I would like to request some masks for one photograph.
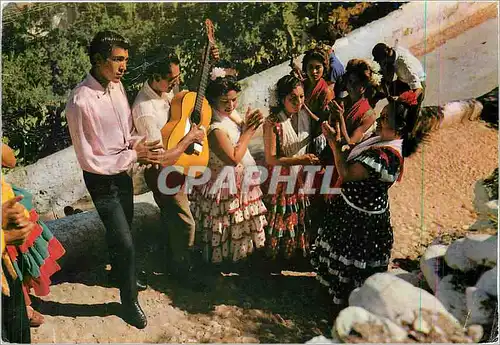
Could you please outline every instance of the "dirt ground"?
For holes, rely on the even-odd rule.
[[[158,253],[152,255],[159,247],[146,246],[139,254],[143,266],[148,274],[149,289],[140,293],[139,299],[148,317],[148,327],[141,331],[128,325],[118,316],[119,296],[117,288],[106,287],[104,269],[87,272],[56,282],[50,295],[41,299],[34,298],[34,306],[46,316],[46,322],[39,329],[32,329],[32,340],[36,343],[99,343],[103,342],[124,343],[190,342],[203,343],[228,342],[300,343],[320,334],[328,336],[332,320],[328,316],[327,308],[312,274],[276,275],[265,275],[255,269],[228,276],[207,273],[207,280],[212,288],[207,293],[197,292],[180,285],[168,277]],[[498,132],[479,122],[468,122],[435,132],[419,153],[406,160],[403,181],[391,189],[391,209],[395,235],[393,259],[410,267],[436,235],[450,234],[454,237],[465,234],[478,217],[473,211],[474,186],[477,180],[487,177],[498,164]]]

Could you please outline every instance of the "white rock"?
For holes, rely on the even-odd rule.
[[[418,288],[403,280],[388,273],[377,273],[368,278],[362,286],[352,292],[349,298],[349,305],[361,307],[380,317],[384,317],[389,319],[397,324],[402,324],[403,321],[409,324],[413,323],[415,317],[415,313],[422,309],[440,313],[454,323],[458,324],[457,319],[451,314],[446,309],[438,299],[423,289]]]
[[[417,287],[420,281],[420,278],[418,274],[414,272],[409,272],[403,269],[399,268],[392,269],[394,270],[389,271],[389,273],[394,275],[399,278],[404,280]]]
[[[306,342],[304,343],[307,344],[327,344],[338,343],[321,335],[313,338]]]
[[[485,205],[488,209],[489,210],[489,214],[493,215],[497,215],[498,213],[498,200],[489,200]]]
[[[469,324],[479,324],[483,325],[491,323],[493,318],[493,311],[489,304],[491,301],[490,297],[483,291],[475,287],[468,287],[466,290],[466,301],[469,314],[467,322]]]
[[[476,283],[475,287],[486,292],[487,293],[492,296],[497,296],[497,285],[498,275],[497,266],[496,266],[490,270],[486,271],[479,279]]]
[[[481,179],[476,182],[474,188],[474,198],[473,205],[477,213],[481,216],[485,216],[489,213],[489,209],[487,205],[486,204],[490,201],[490,197],[488,191],[488,190],[484,184],[484,180]]]
[[[420,268],[427,282],[431,289],[435,292],[435,289],[439,282],[441,278],[439,275],[441,261],[444,260],[444,256],[448,247],[444,245],[430,245],[426,250],[420,261]]]
[[[340,339],[343,340],[348,336],[356,323],[365,324],[373,324],[383,326],[391,340],[395,342],[401,342],[407,338],[407,333],[404,329],[388,319],[375,315],[364,309],[359,307],[349,307],[342,310],[335,321],[335,330]]]
[[[464,243],[465,253],[466,257],[474,262],[479,265],[480,264],[492,267],[496,265],[497,261],[498,240],[497,236],[495,236],[484,234],[471,234],[466,236]]]
[[[465,287],[459,288],[453,283],[454,275],[447,275],[442,279],[438,285],[435,295],[438,299],[448,311],[452,314],[463,324],[465,321],[467,314],[467,306],[465,300]]]
[[[445,255],[445,260],[447,265],[453,269],[457,269],[463,272],[466,272],[470,270],[475,267],[475,263],[468,259],[465,252],[465,238],[460,238],[452,243],[448,248]]]
[[[483,327],[480,325],[472,325],[468,327],[467,331],[467,335],[471,337],[472,341],[476,343],[480,341],[483,336],[484,332]]]
[[[431,326],[422,318],[420,318],[416,317],[412,325],[414,330],[420,332],[424,334],[428,334],[430,333],[432,329]]]

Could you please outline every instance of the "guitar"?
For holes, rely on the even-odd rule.
[[[170,116],[169,120],[164,126],[161,131],[164,145],[166,150],[175,148],[189,131],[192,123],[207,129],[210,125],[212,114],[212,110],[208,102],[204,97],[207,84],[210,65],[210,53],[211,49],[215,43],[213,32],[213,25],[210,19],[206,19],[205,24],[208,39],[208,43],[205,50],[200,82],[197,92],[190,92],[184,91],[175,95],[171,102]],[[207,167],[209,156],[209,150],[207,137],[205,136],[201,144],[195,143],[190,146],[180,157],[174,164],[179,172],[186,176],[196,177],[202,174],[204,171],[189,172],[190,166]]]

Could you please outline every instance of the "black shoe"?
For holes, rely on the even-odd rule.
[[[140,305],[138,301],[130,303],[122,304],[123,310],[123,317],[126,322],[135,327],[139,329],[144,329],[147,325],[147,318]]]
[[[139,291],[143,291],[147,289],[148,285],[147,284],[147,277],[145,272],[141,271],[140,273],[139,271],[138,277],[136,281],[137,290]],[[119,287],[119,280],[117,275],[112,272],[111,270],[108,276],[108,281],[112,286],[120,288]]]

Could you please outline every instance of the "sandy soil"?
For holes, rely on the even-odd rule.
[[[328,335],[331,322],[314,278],[309,274],[299,276],[281,275],[262,275],[257,272],[242,273],[238,276],[214,276],[210,293],[196,292],[182,286],[168,278],[162,265],[150,255],[143,255],[142,260],[149,273],[149,288],[140,294],[140,301],[149,319],[149,326],[143,330],[138,330],[126,324],[117,314],[119,297],[117,289],[106,287],[104,269],[84,273],[53,286],[50,296],[35,300],[35,307],[46,315],[46,323],[32,332],[33,343],[124,342],[268,342],[303,342],[318,334]],[[498,164],[498,132],[478,122],[468,122],[435,132],[420,152],[406,160],[403,181],[391,189],[391,209],[395,235],[393,259],[411,262],[418,257],[435,236],[446,233],[457,236],[465,234],[478,217],[473,211],[474,186],[477,180],[488,176]]]

